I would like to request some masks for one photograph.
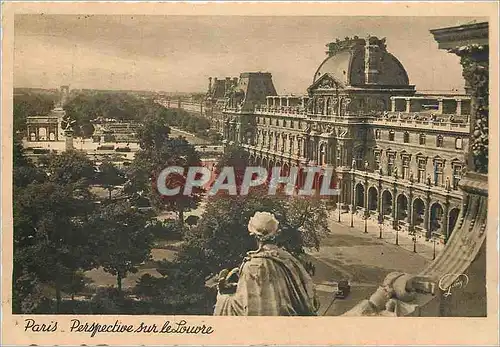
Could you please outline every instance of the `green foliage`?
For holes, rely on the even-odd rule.
[[[155,240],[180,240],[182,237],[182,227],[178,221],[174,220],[166,220],[162,221],[157,219],[152,219],[148,224],[146,228],[148,228],[150,233],[152,234]]]
[[[33,182],[44,182],[47,178],[46,174],[39,168],[34,165],[30,159],[25,156],[23,146],[16,135],[13,142],[13,178],[14,192],[17,188],[24,187]]]
[[[210,122],[207,118],[200,116],[194,115],[182,109],[168,109],[160,106],[156,111],[157,115],[165,119],[166,122],[171,126],[180,128],[195,135],[199,137],[208,139],[209,137]]]
[[[81,292],[86,289],[88,285],[92,283],[92,280],[86,276],[83,271],[77,270],[69,275],[69,278],[65,279],[63,284],[62,289],[65,293],[71,294],[73,299],[74,295]]]
[[[219,174],[224,167],[232,167],[234,171],[235,175],[235,181],[238,188],[240,187],[243,181],[244,176],[246,168],[249,162],[249,155],[247,151],[240,147],[236,145],[232,145],[226,147],[222,156],[217,163],[216,168],[216,173]]]
[[[43,157],[39,161],[44,167],[49,176],[50,181],[55,183],[64,185],[67,184],[74,184],[76,183],[86,185],[94,178],[94,169],[93,162],[88,158],[84,152],[73,150],[65,151],[59,154],[53,153]]]
[[[119,185],[124,184],[126,180],[124,172],[117,167],[112,161],[108,160],[104,160],[100,166],[97,175],[96,183],[99,184],[103,187],[108,190],[109,194],[109,200],[112,196],[112,191]]]
[[[319,247],[320,238],[328,232],[326,208],[323,201],[309,198],[294,198],[283,196],[268,196],[266,189],[253,189],[247,196],[215,196],[210,199],[198,226],[186,233],[183,244],[175,260],[171,262],[162,261],[157,270],[164,276],[160,278],[144,278],[138,283],[137,293],[146,300],[162,305],[169,301],[175,313],[189,308],[191,314],[211,314],[216,294],[205,286],[205,280],[225,268],[231,268],[239,266],[249,250],[256,249],[256,241],[248,232],[247,226],[250,218],[256,211],[266,211],[274,213],[280,223],[280,234],[276,242],[296,256],[302,255],[305,247]]]
[[[153,236],[150,229],[146,227],[148,223],[148,215],[139,211],[129,203],[124,201],[106,203],[99,211],[96,223],[96,226],[100,233],[97,247],[101,249],[99,253],[98,261],[105,271],[117,277],[117,282],[118,288],[121,292],[121,281],[130,273],[136,273],[140,264],[145,261],[150,259],[150,254],[153,243]]]
[[[75,136],[82,136],[86,138],[91,136],[94,129],[91,121],[101,118],[112,118],[121,121],[141,121],[153,107],[151,103],[132,95],[125,93],[80,93],[70,100],[64,106],[65,111],[70,118],[76,120],[75,127]]]
[[[170,166],[178,166],[184,168],[186,174],[189,167],[196,166],[201,166],[200,156],[193,146],[183,138],[169,138],[170,129],[166,117],[159,115],[154,115],[147,118],[138,132],[140,148],[128,170],[128,183],[127,192],[141,192],[149,198],[152,206],[159,210],[176,211],[179,216],[179,221],[183,223],[183,213],[197,207],[200,201],[203,191],[196,187],[190,195],[184,195],[185,176],[172,174],[167,177],[166,186],[170,188],[180,187],[180,193],[174,196],[163,197],[156,188],[156,180],[161,171]]]
[[[94,205],[88,195],[73,183],[64,185],[54,182],[47,181],[42,183],[33,183],[16,190],[13,203],[14,231],[14,290],[23,293],[26,283],[22,278],[30,278],[32,285],[47,284],[55,287],[58,303],[61,298],[60,294],[65,280],[70,278],[74,272],[80,269],[92,269],[96,264],[96,248],[92,241],[96,239],[88,217],[92,213]]]

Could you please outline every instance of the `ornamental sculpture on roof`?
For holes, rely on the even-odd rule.
[[[357,36],[351,37],[353,38],[347,37],[343,39],[345,40],[336,39],[336,41],[327,44],[328,50],[327,54],[331,56],[336,54],[339,52],[359,46],[362,47],[367,45],[371,45],[371,46],[375,45],[379,47],[385,51],[386,49],[386,38],[379,39],[378,37],[374,36],[369,36],[365,39],[360,38]]]

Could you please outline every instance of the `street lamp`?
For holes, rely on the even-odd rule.
[[[341,205],[340,196],[339,194],[338,203],[338,222],[341,223]]]
[[[367,194],[368,189],[367,188],[368,178],[367,167],[367,163],[365,163],[365,192],[364,190],[365,198],[365,212],[364,229],[364,233],[368,233],[367,228],[367,222],[369,215],[368,203]]]
[[[433,244],[433,258],[431,259],[435,260],[436,256],[436,240],[438,235],[437,234],[433,232],[432,234]]]
[[[416,249],[417,239],[416,230],[413,230],[412,237],[413,235],[412,239],[413,243],[413,252],[416,253],[417,253]]]
[[[354,158],[353,158],[351,166],[352,185],[351,194],[351,225],[350,223],[351,228],[354,227],[353,221],[354,217],[355,199],[355,180],[354,171],[356,166],[356,162]]]
[[[379,215],[379,221],[378,219],[379,225],[379,239],[382,239],[382,235],[383,223],[383,219],[381,215]]]

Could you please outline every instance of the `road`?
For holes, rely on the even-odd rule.
[[[316,271],[313,277],[321,304],[319,314],[331,316],[339,315],[347,311],[360,301],[369,297],[382,282],[386,275],[393,271],[415,273],[421,271],[430,261],[417,253],[412,252],[400,246],[380,240],[372,234],[364,234],[362,229],[357,226],[352,228],[346,223],[341,225],[332,217],[329,222],[331,233],[323,239],[319,251],[308,251],[310,258],[316,267]],[[335,283],[343,279],[348,279],[351,285],[351,294],[345,299],[337,299],[327,311],[327,309],[332,301]]]

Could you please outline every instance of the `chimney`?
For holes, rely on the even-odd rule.
[[[211,93],[212,87],[212,77],[209,77],[209,80],[208,93]]]
[[[380,72],[380,63],[385,46],[385,39],[380,40],[376,37],[370,37],[370,36],[366,39],[365,52],[365,84],[378,84],[378,76]]]
[[[231,79],[230,77],[226,77],[225,80],[224,89],[226,93],[231,87]]]

